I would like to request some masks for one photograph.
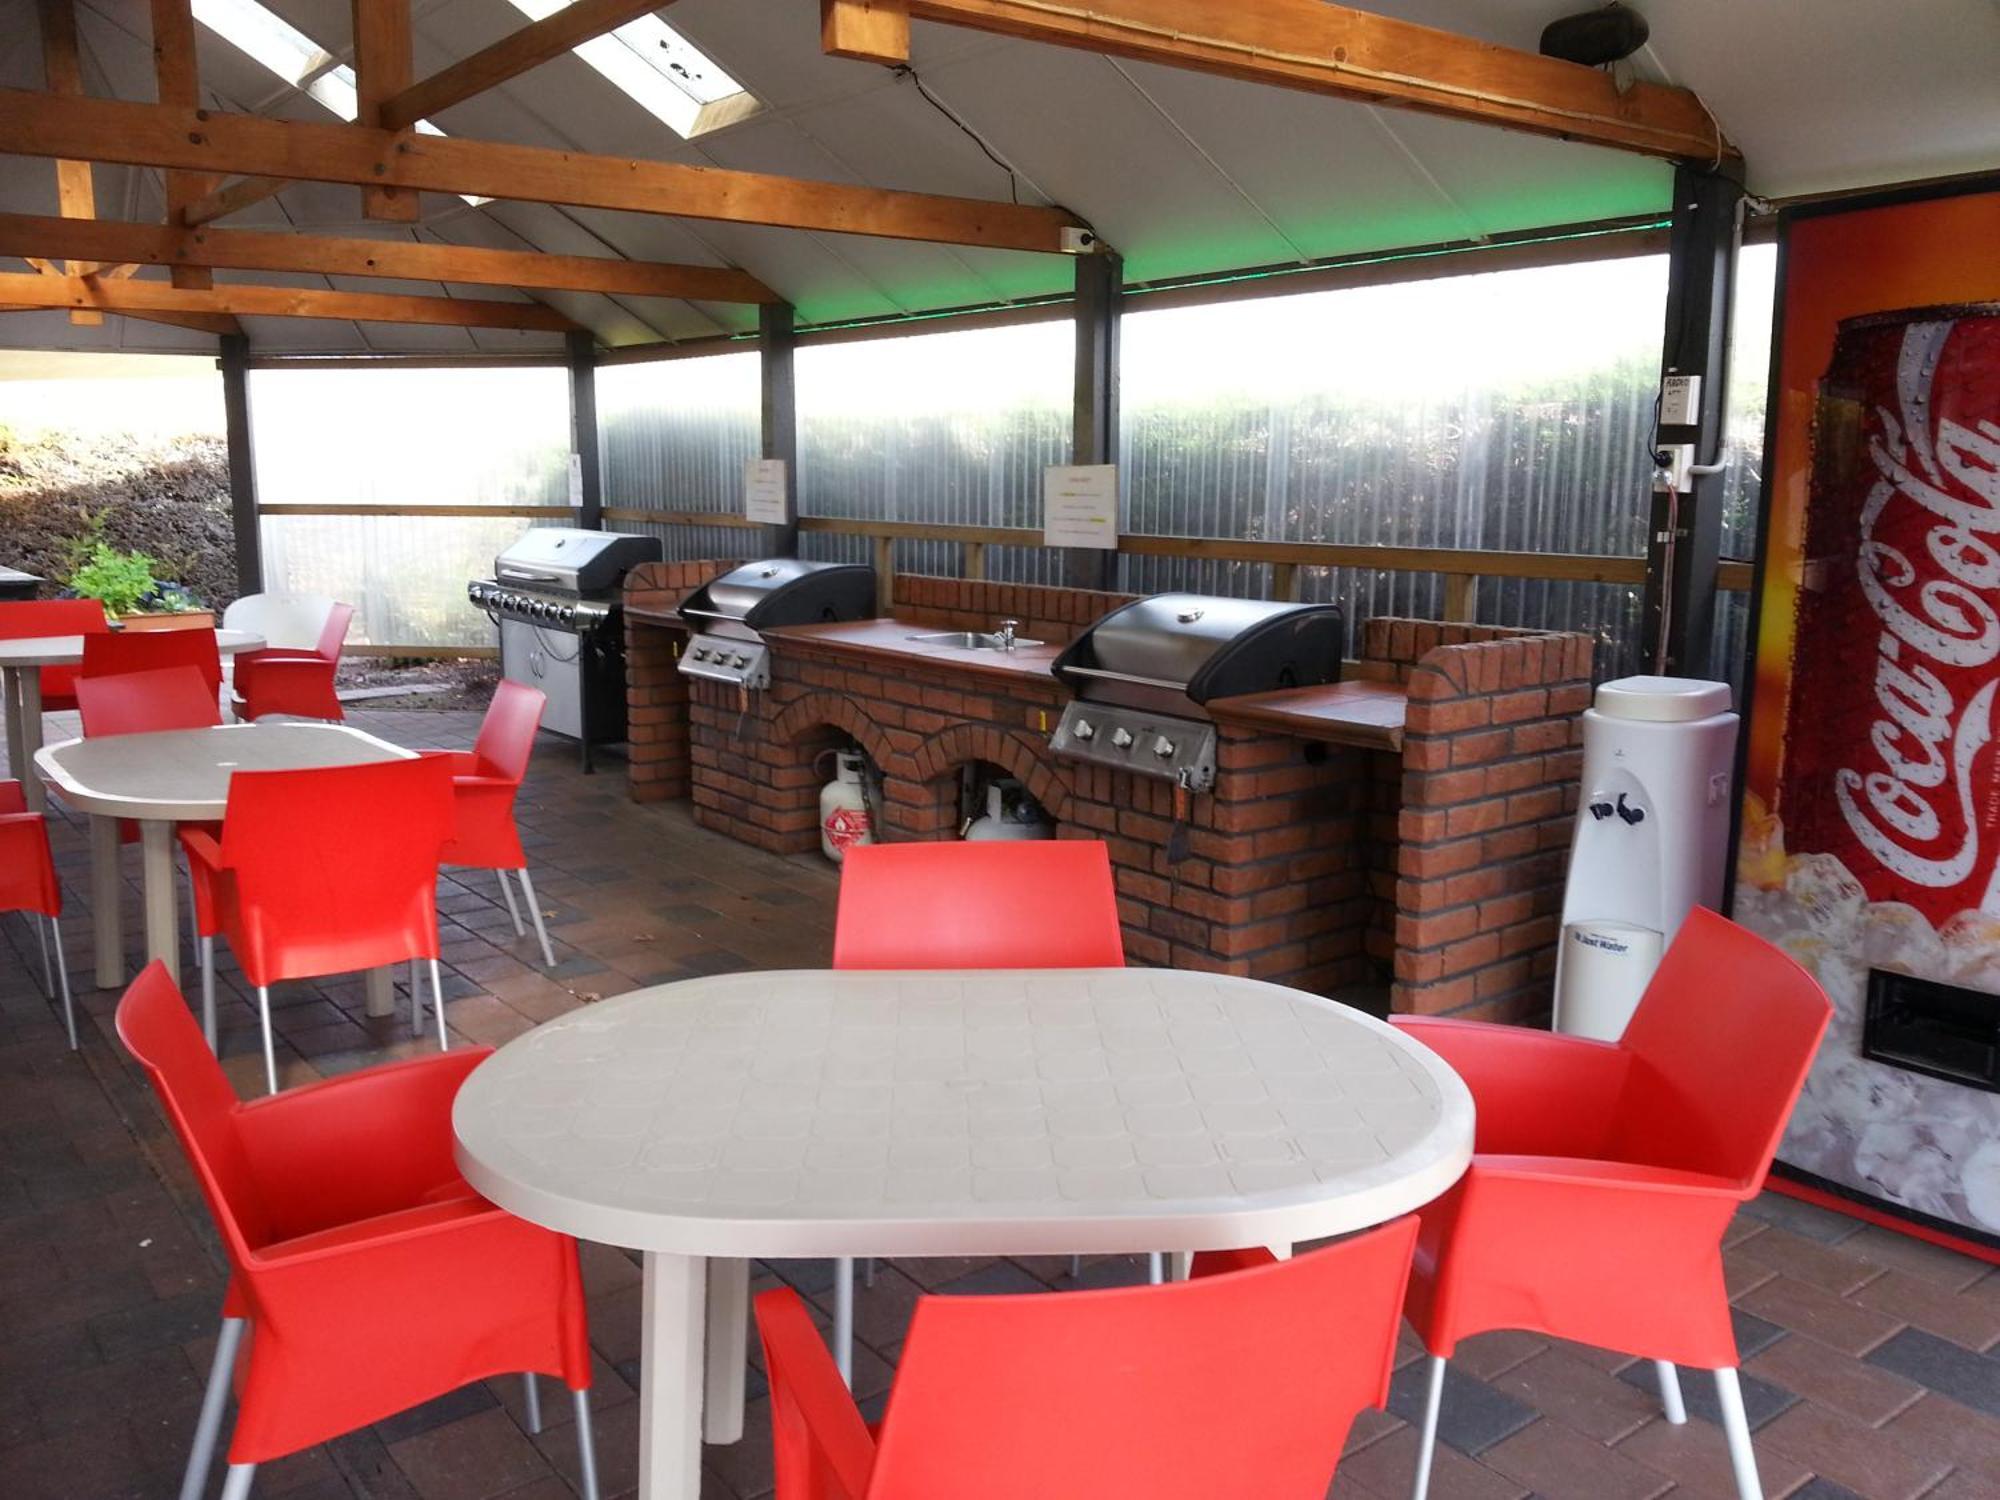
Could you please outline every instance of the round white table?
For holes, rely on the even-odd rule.
[[[81,664],[85,638],[79,634],[64,636],[0,639],[0,712],[6,717],[6,744],[11,775],[21,780],[32,811],[43,811],[45,806],[43,790],[29,769],[43,743],[40,668],[47,666]],[[216,628],[214,632],[220,654],[227,656],[264,647],[265,637],[246,631]]]
[[[1251,980],[1182,971],[745,972],[641,990],[571,1013],[509,1043],[470,1074],[453,1107],[457,1162],[472,1185],[501,1207],[554,1230],[644,1251],[641,1488],[644,1500],[696,1500],[700,1442],[741,1438],[750,1258],[1176,1252],[1302,1242],[1383,1222],[1429,1202],[1456,1181],[1471,1159],[1474,1111],[1466,1086],[1436,1055],[1366,1014],[1314,996]]]
[[[307,769],[413,758],[414,753],[347,726],[309,722],[274,721],[65,741],[39,750],[34,760],[41,779],[69,805],[90,815],[93,862],[93,914],[97,984],[112,989],[124,983],[120,905],[120,819],[137,821],[141,837],[147,959],[160,959],[178,979],[174,824],[220,820],[224,814],[230,777],[237,770]],[[370,1011],[390,1006],[384,979],[371,979]]]

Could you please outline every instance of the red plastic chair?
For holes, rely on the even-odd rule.
[[[1735,1367],[1739,1363],[1723,1276],[1721,1238],[1737,1208],[1759,1192],[1832,1010],[1817,983],[1778,949],[1713,913],[1698,909],[1686,918],[1619,1043],[1611,1044],[1519,1028],[1439,1019],[1398,1018],[1394,1023],[1435,1050],[1465,1078],[1478,1109],[1474,1161],[1458,1185],[1421,1211],[1422,1227],[1406,1310],[1430,1353],[1428,1399],[1414,1500],[1426,1493],[1446,1361],[1463,1338],[1494,1329],[1523,1329],[1604,1347],[1656,1362],[1669,1421],[1685,1421],[1675,1365],[1714,1369],[1739,1495],[1754,1500],[1761,1494]]]
[[[88,656],[85,675],[77,680],[76,694],[84,735],[90,737],[220,726],[222,722],[217,693],[207,684],[198,668],[185,664],[106,675],[90,673]],[[190,632],[156,632],[160,635],[186,634]]]
[[[215,632],[205,629],[145,631],[132,629],[85,638],[80,679],[189,667],[199,673],[212,699],[219,700],[223,671]]]
[[[445,765],[431,758],[295,771],[237,772],[231,779],[220,841],[199,831],[183,837],[195,883],[198,925],[204,934],[224,933],[259,997],[268,1087],[278,1089],[268,987],[281,980],[370,969],[406,960],[428,959],[441,1049],[449,1046],[438,965],[436,871],[451,824],[451,797]],[[421,999],[411,983],[412,1024],[421,1031]],[[212,938],[203,938],[212,968]]]
[[[77,635],[89,636],[109,633],[110,626],[101,602],[93,599],[62,599],[0,602],[0,640]],[[44,711],[75,708],[74,686],[79,670],[73,665],[43,666],[38,678]]]
[[[584,1497],[597,1497],[589,1405],[590,1359],[585,1305],[574,1240],[517,1219],[477,1195],[454,1168],[450,1111],[459,1086],[490,1048],[371,1068],[252,1103],[240,1102],[194,1025],[165,967],[155,961],[131,985],[117,1008],[117,1033],[144,1069],[197,1177],[232,1270],[221,1330],[181,1494],[189,1500],[203,1492],[233,1374],[240,1404],[229,1448],[225,1500],[247,1500],[256,1465],[339,1436],[478,1380],[527,1371],[531,1428],[539,1426],[534,1375],[562,1379],[574,1394]],[[235,1371],[245,1328],[253,1333],[244,1370]]]
[[[837,969],[1075,968],[1124,966],[1124,954],[1107,846],[1096,840],[1003,842],[924,842],[854,846],[844,860],[837,913],[833,965]]]
[[[441,857],[444,865],[490,869],[496,873],[517,936],[525,936],[520,910],[507,875],[516,871],[547,967],[554,967],[555,960],[514,818],[514,808],[546,702],[545,693],[521,683],[502,679],[484,717],[473,751],[432,750],[421,753],[444,760],[451,769],[454,800],[454,832]]]
[[[59,976],[61,997],[70,1048],[76,1050],[79,1044],[59,924],[62,902],[60,883],[54,865],[44,816],[29,811],[19,780],[0,780],[0,910],[35,914],[48,922],[47,932],[36,923],[47,987],[53,998]],[[54,936],[55,974],[51,974],[49,965],[49,934]]]
[[[254,720],[274,713],[340,722],[344,717],[333,683],[354,607],[336,603],[330,611],[314,652],[272,648],[237,654],[233,663],[235,710],[239,719]]]
[[[1007,842],[940,841],[851,846],[842,863],[832,967],[864,970],[1124,967],[1125,958],[1107,845],[1098,840]],[[835,1359],[843,1378],[851,1377],[854,1260],[836,1261]],[[1152,1281],[1164,1280],[1162,1258],[1154,1256]]]
[[[1023,1500],[1027,1497],[1087,1497],[1091,1500],[1323,1500],[1355,1414],[1386,1399],[1416,1224],[1408,1217],[1295,1259],[1234,1274],[1163,1286],[1025,1296],[920,1298],[883,1421],[872,1433],[847,1393],[801,1299],[789,1288],[761,1293],[755,1307],[771,1389],[777,1500]]]

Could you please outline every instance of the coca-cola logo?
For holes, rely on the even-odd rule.
[[[1877,475],[1859,517],[1857,585],[1881,624],[1873,687],[1879,710],[1866,739],[1873,760],[1835,772],[1835,793],[1843,818],[1858,841],[1891,873],[1920,887],[1947,888],[1963,883],[1979,864],[1979,824],[1974,805],[1973,767],[1993,735],[1992,712],[2000,681],[1988,670],[2000,654],[2000,549],[1990,538],[2000,533],[2000,427],[1981,419],[1974,428],[1932,415],[1935,375],[1954,322],[1913,323],[1905,331],[1897,368],[1898,413],[1879,407],[1868,451]],[[1962,705],[1954,686],[1968,687],[1967,676],[1978,682]]]

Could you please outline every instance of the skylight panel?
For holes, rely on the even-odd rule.
[[[352,122],[358,117],[358,86],[354,70],[256,0],[191,0],[191,13],[200,22],[284,80],[297,87],[340,119]],[[419,133],[442,137],[447,133],[428,120],[420,118],[412,127]],[[489,198],[462,194],[463,201],[477,207]]]
[[[573,53],[681,137],[691,138],[742,119],[762,106],[744,87],[659,17],[649,13],[574,48]],[[516,9],[534,21],[566,8],[572,0],[510,0]]]

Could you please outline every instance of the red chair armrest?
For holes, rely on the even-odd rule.
[[[426,748],[416,751],[420,757],[428,759],[441,759],[447,761],[454,777],[476,774],[478,763],[474,752],[463,750]]]
[[[253,1253],[253,1260],[262,1265],[276,1265],[313,1259],[326,1259],[349,1252],[363,1250],[377,1242],[401,1240],[418,1233],[457,1226],[465,1221],[503,1216],[505,1211],[476,1196],[455,1198],[390,1212],[265,1245]]]
[[[1477,1116],[1475,1149],[1480,1153],[1589,1157],[1602,1152],[1630,1071],[1631,1055],[1617,1045],[1522,1027],[1438,1018],[1396,1017],[1390,1024],[1440,1055],[1462,1077],[1474,1098]]]
[[[24,792],[21,783],[14,779],[0,779],[0,814],[18,814],[28,810]]]
[[[864,1500],[875,1460],[876,1444],[798,1294],[788,1287],[759,1293],[754,1308],[772,1394],[772,1416],[778,1470],[776,1500]]]
[[[191,860],[206,867],[205,873],[221,872],[224,868],[222,852],[218,840],[203,828],[196,825],[183,825],[179,832],[179,840],[184,851]]]
[[[274,1232],[289,1238],[327,1225],[368,1219],[413,1206],[441,1188],[461,1184],[453,1154],[450,1108],[465,1077],[492,1049],[472,1047],[364,1070],[255,1100],[238,1107],[239,1138],[251,1171],[273,1213]]]
[[[1561,1185],[1584,1189],[1705,1197],[1738,1201],[1745,1196],[1740,1184],[1728,1178],[1680,1169],[1592,1159],[1481,1154],[1476,1160],[1482,1174],[1493,1180]]]

